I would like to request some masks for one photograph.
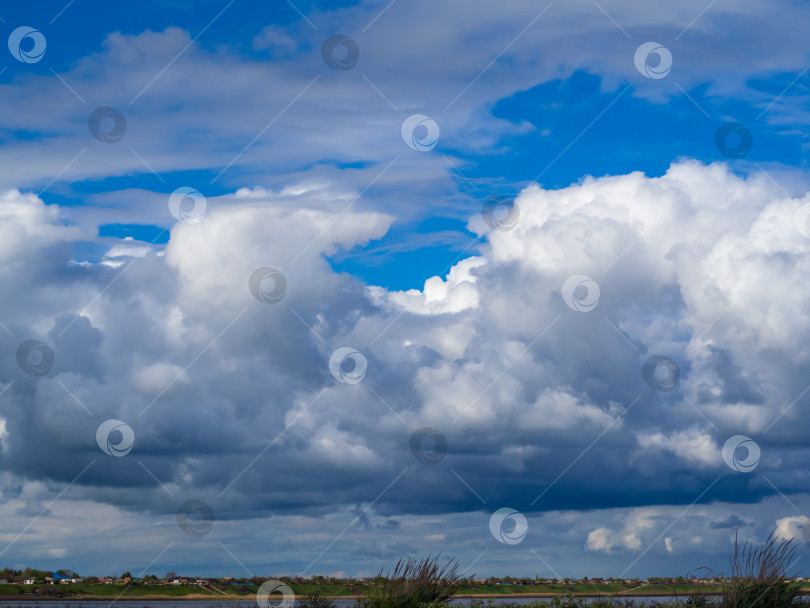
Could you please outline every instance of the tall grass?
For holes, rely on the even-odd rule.
[[[405,560],[400,559],[391,573],[384,577],[381,570],[377,580],[379,585],[368,596],[357,601],[356,608],[416,608],[445,606],[463,584],[463,580],[458,571],[458,561],[448,560],[443,566],[439,560],[439,556],[434,557],[430,556],[420,559],[412,558]]]
[[[473,599],[463,604],[453,604],[453,608],[687,608],[688,604],[680,600],[671,600],[666,602],[650,601],[637,601],[633,599],[620,599],[615,597],[592,599],[591,601],[568,594],[566,595],[553,597],[546,600],[513,601],[498,599],[497,601],[490,598],[486,599]]]
[[[336,603],[332,600],[322,594],[316,593],[312,593],[303,596],[296,601],[296,608],[336,608]]]
[[[731,577],[724,580],[720,608],[794,608],[801,603],[801,585],[798,581],[792,580],[793,576],[788,571],[794,561],[796,550],[794,539],[778,541],[772,533],[762,546],[756,546],[747,541],[740,545],[735,534],[734,551],[730,559]]]

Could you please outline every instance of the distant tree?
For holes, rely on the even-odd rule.
[[[33,569],[29,567],[26,567],[23,576],[30,579],[41,579],[44,581],[45,576],[51,576],[51,571],[46,571]]]
[[[177,573],[174,571],[170,571],[165,574],[164,579],[165,580],[172,580],[176,578],[177,578]]]

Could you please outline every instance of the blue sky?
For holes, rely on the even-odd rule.
[[[77,0],[3,7],[0,30],[9,38],[24,25],[40,32],[47,46],[38,61],[21,61],[34,39],[10,47],[0,67],[0,122],[2,255],[0,443],[7,534],[0,536],[0,554],[8,564],[95,571],[143,569],[177,535],[162,569],[200,573],[375,573],[405,555],[441,551],[481,574],[678,575],[708,564],[722,570],[735,530],[757,542],[773,531],[785,538],[801,533],[807,501],[805,408],[809,294],[801,278],[810,258],[807,246],[808,44],[803,36],[810,14],[801,4],[753,2],[741,8],[696,0],[669,7],[622,2],[478,3],[446,2],[147,2],[110,9],[105,3]],[[217,516],[205,536],[183,535],[174,518],[185,500],[203,500]],[[528,536],[512,546],[493,537],[487,522],[503,506],[527,516]],[[133,430],[134,448],[117,458],[95,434],[105,420],[119,420]],[[721,448],[736,435],[757,442],[762,460],[744,473]],[[443,435],[448,447],[435,464],[408,449],[423,427]],[[640,371],[652,357],[665,357],[680,371],[677,386],[667,391]],[[665,49],[673,63],[655,79],[656,56],[633,60],[649,41]],[[494,196],[515,205],[512,225],[484,211]],[[336,49],[337,69],[324,59],[323,43],[341,33],[356,45]],[[41,351],[55,355],[43,374],[35,373]],[[403,128],[415,114],[421,126],[406,139]],[[103,533],[88,545],[85,536],[100,523]],[[741,132],[751,149],[734,154]]]
[[[756,120],[764,105],[787,88],[797,75],[791,72],[753,74],[747,79],[748,98],[711,95],[709,80],[695,82],[686,93],[668,91],[670,99],[639,99],[634,93],[644,94],[644,83],[634,83],[625,100],[613,107],[617,83],[606,91],[602,75],[576,69],[563,77],[521,88],[484,108],[497,118],[528,128],[499,139],[496,151],[439,146],[438,151],[464,162],[463,170],[449,173],[456,183],[443,195],[461,199],[439,216],[422,214],[402,221],[379,242],[357,249],[335,260],[335,269],[348,271],[373,284],[399,289],[419,288],[426,277],[444,272],[473,236],[464,230],[467,206],[482,196],[474,184],[482,183],[488,194],[493,188],[512,196],[542,173],[540,183],[551,188],[565,187],[585,176],[642,171],[651,176],[661,176],[675,158],[687,157],[709,162],[725,159],[713,143],[712,130],[728,120],[742,122],[755,136],[756,145],[748,160],[803,168],[802,145],[807,135],[800,128],[786,135],[781,127]],[[123,7],[110,16],[103,7],[85,3],[83,9],[71,12],[55,1],[50,18],[45,8],[8,7],[8,23],[30,23],[54,33],[47,38],[51,49],[46,60],[33,65],[10,61],[2,78],[9,84],[33,74],[48,75],[50,70],[66,71],[87,55],[103,52],[104,41],[112,31],[134,36],[146,30],[160,31],[177,25],[196,37],[205,28],[196,45],[211,52],[223,49],[245,61],[267,61],[267,53],[256,50],[244,7],[214,4],[160,3]],[[48,203],[83,204],[85,194],[132,188],[155,188],[155,177],[144,166],[139,174],[115,175],[70,184],[70,194],[53,191],[44,200]],[[295,11],[331,14],[345,5],[334,3],[318,6],[278,4],[247,9],[252,18],[282,28],[298,28],[303,18]],[[160,175],[167,185],[209,181],[220,169],[200,170],[188,167]],[[155,227],[112,224],[104,225],[101,236],[130,236],[151,242],[156,234]],[[349,167],[328,154],[309,158],[303,165],[288,167],[293,172],[310,170],[323,163]],[[251,184],[266,186],[286,183],[288,172],[252,176]],[[430,247],[403,243],[411,234],[433,234],[438,245]],[[8,136],[40,141],[50,134],[33,129]],[[792,100],[806,92],[806,86],[797,81],[784,94]],[[225,194],[229,189],[220,183],[208,184],[205,192],[211,195]],[[616,28],[616,43],[631,52],[635,46]],[[583,134],[584,128],[610,105],[608,120],[599,120]],[[227,6],[227,10],[209,26],[212,19]],[[311,56],[316,49],[310,48],[300,54]],[[578,145],[566,148],[577,137]],[[652,131],[640,125],[656,125]],[[240,174],[236,166],[231,180]]]
[[[456,200],[439,215],[425,213],[432,191],[419,193],[418,217],[403,219],[380,242],[348,252],[334,260],[334,266],[374,284],[397,289],[419,288],[426,277],[446,271],[473,235],[464,230],[468,208],[483,196],[475,184],[482,184],[486,197],[493,189],[511,196],[540,175],[540,183],[549,188],[564,187],[584,177],[640,171],[650,176],[662,176],[673,160],[684,157],[710,162],[726,159],[714,145],[713,130],[728,121],[740,122],[753,133],[756,144],[747,161],[802,167],[806,130],[798,126],[785,134],[784,124],[770,125],[759,114],[780,92],[789,102],[800,102],[807,89],[794,72],[746,74],[746,97],[713,95],[709,75],[693,83],[685,93],[665,87],[666,99],[642,97],[649,92],[648,82],[614,81],[606,85],[604,75],[576,68],[561,78],[526,85],[482,108],[496,118],[521,126],[516,133],[501,135],[496,146],[476,149],[440,144],[436,152],[463,163],[442,195]],[[8,23],[30,23],[46,30],[51,27],[48,58],[33,65],[8,61],[2,81],[10,85],[33,74],[48,76],[51,70],[66,71],[88,55],[102,53],[105,40],[112,31],[135,36],[147,30],[156,32],[178,26],[194,37],[206,30],[194,45],[208,52],[223,51],[246,62],[267,62],[269,53],[256,49],[256,32],[246,23],[245,10],[259,22],[280,28],[299,29],[303,18],[295,11],[324,15],[319,31],[335,27],[331,16],[345,6],[339,3],[305,5],[277,4],[247,8],[216,3],[149,3],[120,8],[111,15],[102,6],[87,2],[76,11],[66,10],[60,1],[47,5],[53,16],[41,7],[14,6],[7,9]],[[144,165],[138,173],[104,175],[102,179],[83,180],[56,188],[44,199],[47,203],[84,204],[86,194],[133,188],[155,188],[155,177]],[[250,175],[250,185],[269,186],[288,183],[289,174],[315,170],[324,164],[346,169],[353,165],[323,152],[283,171]],[[209,182],[222,168],[197,169],[191,166],[160,174],[166,185]],[[151,242],[156,234],[155,227],[112,224],[103,226],[102,236],[128,235]],[[41,142],[51,136],[47,130],[26,129],[15,132],[11,129],[7,137]],[[610,46],[631,53],[637,45],[616,27]],[[406,245],[407,235],[432,234],[438,246]],[[219,181],[206,184],[206,194],[217,196],[230,190]],[[302,59],[318,54],[312,40],[306,40],[310,47],[301,50]],[[613,104],[618,90],[632,84],[621,103]],[[610,105],[607,118],[585,128]],[[356,169],[373,162],[369,157],[353,161]],[[236,184],[240,166],[236,165],[228,179]],[[672,45],[673,50],[692,43],[688,38]],[[672,76],[678,75],[677,61]],[[652,130],[639,125],[656,125]],[[567,148],[576,137],[578,144]],[[209,24],[227,6],[221,16]]]

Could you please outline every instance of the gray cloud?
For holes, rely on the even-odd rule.
[[[489,109],[500,99],[580,69],[601,76],[607,91],[633,81],[634,94],[657,102],[709,81],[709,94],[738,97],[762,108],[775,97],[756,78],[804,68],[806,11],[784,2],[778,10],[791,31],[775,27],[773,3],[713,8],[684,30],[706,6],[697,0],[668,7],[603,3],[630,40],[594,4],[556,3],[532,25],[543,5],[396,4],[363,33],[381,7],[367,3],[308,15],[356,37],[362,55],[354,71],[331,70],[319,56],[324,31],[258,25],[248,45],[262,57],[194,46],[136,100],[135,96],[192,38],[184,29],[109,35],[101,52],[80,59],[61,75],[85,100],[84,104],[53,76],[31,76],[1,87],[2,161],[15,170],[0,181],[8,190],[0,200],[0,323],[0,457],[5,475],[1,508],[8,530],[21,530],[40,512],[46,513],[15,546],[38,564],[71,557],[70,568],[134,562],[145,565],[176,535],[180,540],[166,564],[211,571],[220,545],[236,544],[243,561],[276,573],[302,571],[348,525],[347,538],[312,567],[317,571],[370,572],[367,565],[417,552],[445,550],[471,562],[484,548],[491,550],[481,570],[536,573],[541,565],[526,546],[500,547],[486,528],[491,511],[506,505],[528,514],[532,546],[567,574],[601,574],[608,553],[630,563],[707,488],[698,505],[649,554],[642,567],[659,572],[727,552],[730,526],[750,521],[754,539],[770,532],[786,505],[770,483],[802,507],[806,497],[803,420],[807,340],[807,241],[793,221],[800,204],[761,174],[739,177],[724,166],[677,162],[662,179],[635,174],[593,179],[557,191],[530,186],[519,196],[520,219],[512,231],[493,230],[477,215],[468,224],[483,240],[481,249],[420,289],[396,293],[332,271],[324,258],[379,239],[397,222],[429,214],[469,217],[446,162],[405,148],[399,128],[409,114],[428,113],[440,124],[443,150],[499,150],[504,137],[532,128],[493,117]],[[207,214],[200,224],[176,224],[167,206],[169,184],[84,195],[76,183],[128,175],[198,170],[216,174],[284,110],[284,119],[273,123],[210,189]],[[632,65],[633,50],[649,38],[669,45],[675,59],[672,75],[653,90]],[[165,247],[97,238],[99,225],[126,221],[170,229]],[[721,446],[733,434],[749,434],[762,447],[762,460],[751,475],[732,471],[721,458]],[[184,536],[173,519],[180,503],[202,499],[217,515],[212,533],[201,540]],[[123,420],[134,429],[134,450],[122,459],[106,455],[96,445],[96,429],[107,419]],[[127,132],[119,144],[99,143],[86,127],[91,111],[109,104],[127,118]],[[448,455],[435,466],[415,460],[408,446],[413,431],[426,425],[448,437]],[[328,360],[338,347],[358,348],[369,364],[364,382],[344,385],[330,373]],[[278,268],[288,280],[285,297],[275,305],[257,301],[247,285],[252,272],[261,267]],[[587,275],[600,285],[599,303],[590,313],[571,310],[561,288],[571,275]],[[17,366],[15,352],[29,338],[53,348],[55,366],[43,377],[30,376]],[[658,392],[641,378],[643,363],[656,354],[671,358],[681,371],[677,389]],[[805,110],[798,95],[768,111],[766,121],[797,121]],[[82,198],[85,206],[45,205],[27,190],[47,188],[49,194]],[[465,90],[486,65],[511,43],[498,65]],[[796,171],[776,178],[799,187],[805,182]],[[284,553],[267,557],[268,545]]]
[[[459,262],[445,279],[429,279],[423,291],[389,292],[332,272],[321,255],[384,235],[392,218],[378,213],[350,211],[339,218],[310,206],[303,191],[294,210],[263,189],[214,200],[202,223],[174,225],[166,250],[126,259],[124,266],[89,265],[75,275],[65,248],[56,256],[52,245],[78,236],[37,200],[14,194],[3,222],[10,241],[26,248],[28,272],[7,276],[10,292],[26,295],[8,309],[18,320],[0,340],[8,355],[4,369],[2,464],[15,478],[65,486],[92,463],[62,501],[89,501],[163,521],[190,497],[210,504],[220,524],[271,516],[329,519],[344,504],[366,530],[404,530],[403,519],[468,513],[472,518],[504,504],[531,514],[600,508],[683,509],[711,486],[702,501],[758,502],[775,493],[760,475],[771,475],[783,492],[802,492],[803,465],[782,445],[787,436],[801,442],[802,401],[786,408],[802,392],[801,353],[809,327],[798,311],[805,295],[794,279],[807,262],[807,242],[792,221],[802,201],[784,198],[765,177],[738,178],[722,165],[682,163],[654,180],[639,174],[587,180],[563,190],[526,189],[517,200],[521,220],[511,232],[493,231],[475,216],[469,226],[487,236],[481,255]],[[582,543],[597,552],[639,552],[648,536],[603,525],[579,532]],[[724,464],[719,450],[731,434],[751,434],[764,454],[754,474],[735,473]],[[39,378],[26,375],[12,358],[18,342],[39,335],[55,350],[52,372]],[[96,446],[96,428],[110,418],[125,421],[134,430],[135,446],[123,459],[106,456]],[[437,466],[416,461],[409,448],[410,433],[424,425],[439,429],[448,439],[447,455]],[[640,369],[651,353],[664,353],[679,364],[681,375],[677,389],[662,393],[644,383]],[[252,271],[270,264],[287,276],[288,291],[278,304],[260,303],[247,288]],[[330,354],[343,345],[358,349],[369,363],[365,379],[356,385],[338,382],[328,369]],[[588,313],[567,307],[560,291],[568,275],[593,276],[600,286],[599,305]],[[658,530],[666,519],[655,517],[633,529]],[[25,221],[11,221],[17,209],[25,209]],[[771,297],[761,299],[763,280]],[[7,246],[7,260],[20,258]],[[373,502],[375,518],[363,510]]]

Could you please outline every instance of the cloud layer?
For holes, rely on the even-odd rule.
[[[494,230],[478,215],[468,225],[486,239],[478,255],[459,261],[446,276],[429,279],[423,291],[392,292],[334,272],[322,256],[384,235],[392,217],[345,207],[339,215],[319,209],[322,192],[301,190],[293,200],[260,188],[212,199],[201,223],[175,225],[165,250],[109,251],[122,264],[74,264],[70,252],[82,236],[35,196],[9,191],[2,197],[4,330],[2,463],[12,480],[3,495],[34,513],[53,489],[75,482],[62,502],[89,501],[163,522],[189,497],[207,501],[221,521],[271,517],[335,518],[335,507],[369,506],[392,527],[410,518],[486,512],[506,505],[528,514],[663,505],[757,502],[779,491],[802,493],[806,476],[799,446],[808,440],[801,426],[810,294],[798,279],[808,270],[808,240],[794,221],[808,201],[786,197],[763,175],[740,177],[721,164],[681,162],[657,179],[638,173],[582,181],[562,190],[525,189],[515,201],[520,219],[512,230]],[[582,532],[581,546],[595,552],[642,551],[656,519],[630,520],[619,530],[604,524]],[[754,473],[732,472],[720,453],[725,440],[738,433],[753,437],[763,454]],[[96,428],[108,418],[123,421],[134,430],[134,448],[122,459],[103,454],[96,442]],[[53,349],[54,367],[43,377],[23,373],[14,356],[19,345],[31,337]],[[419,427],[434,428],[447,439],[446,455],[435,465],[415,459],[408,440]],[[250,275],[264,267],[276,268],[287,280],[282,301],[263,303],[249,290]],[[368,365],[360,383],[330,373],[329,358],[340,347],[352,347]],[[664,376],[645,383],[642,365],[655,354],[677,365],[677,383]],[[599,302],[588,312],[574,309],[589,296],[582,284],[566,296],[562,285],[574,274],[598,284]],[[474,540],[456,546],[446,538],[444,549],[468,551]],[[485,524],[477,535],[482,547],[491,541]],[[334,193],[335,206],[352,200],[352,194]],[[712,511],[701,507],[708,528]]]
[[[603,575],[682,574],[697,565],[723,566],[731,537],[799,536],[806,520],[808,305],[809,182],[800,167],[780,167],[775,149],[792,148],[801,167],[806,140],[806,9],[789,2],[721,6],[696,0],[665,7],[626,2],[499,3],[451,1],[245,8],[177,1],[160,13],[152,5],[113,12],[88,0],[83,8],[66,6],[42,28],[48,51],[34,64],[8,56],[0,84],[0,307],[0,456],[2,475],[0,554],[14,564],[121,570],[143,568],[164,550],[167,569],[222,574],[222,562],[260,574],[339,572],[372,574],[405,554],[444,551],[484,574]],[[754,133],[754,155],[727,165],[689,159],[722,158],[712,136],[722,122],[740,120]],[[623,171],[554,189],[603,152],[633,169],[644,168],[648,156],[673,162],[665,174]],[[211,534],[190,538],[176,524],[177,510],[190,501],[204,501],[216,516]],[[645,78],[633,60],[639,45],[652,41],[667,48],[674,61],[665,78]],[[526,538],[511,545],[491,532],[493,511],[528,517]],[[356,46],[339,70],[322,46],[334,34],[349,36]],[[43,21],[20,4],[2,14],[8,28]],[[422,152],[401,130],[412,115],[424,115],[415,140],[432,139]],[[420,289],[394,290],[399,274],[418,277]],[[363,265],[383,267],[383,281],[361,280]],[[390,263],[402,251],[421,255],[415,263]]]

